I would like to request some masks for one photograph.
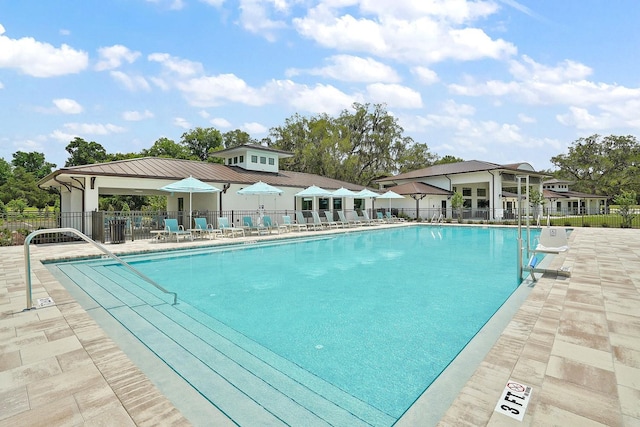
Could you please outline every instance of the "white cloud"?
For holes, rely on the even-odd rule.
[[[0,89],[3,89],[4,87],[3,83],[0,81]]]
[[[182,59],[172,56],[166,53],[153,53],[148,56],[149,61],[160,63],[166,71],[176,74],[181,77],[188,77],[204,73],[203,72],[203,68],[201,63]]]
[[[527,55],[523,55],[521,61],[511,60],[509,70],[515,79],[523,81],[527,81],[531,80],[540,82],[559,83],[568,81],[583,80],[592,74],[592,69],[586,65],[570,60],[566,60],[559,64],[552,67],[536,62]]]
[[[225,1],[226,0],[199,0],[204,3],[215,7],[219,7],[223,5]]]
[[[223,118],[214,118],[210,120],[210,123],[217,127],[218,128],[229,128],[231,127],[231,123],[227,120]]]
[[[176,117],[175,119],[174,117],[173,123],[175,126],[180,127],[184,129],[189,129],[191,128],[191,124],[185,119],[181,117]]]
[[[537,121],[538,120],[534,117],[529,116],[522,113],[518,114],[518,119],[523,123],[536,123]]]
[[[124,120],[129,121],[139,121],[151,118],[155,117],[154,116],[154,114],[148,110],[146,110],[142,112],[136,111],[126,111],[122,113],[122,116]]]
[[[449,85],[449,90],[454,94],[470,96],[489,96],[497,98],[505,98],[528,105],[564,105],[569,107],[568,113],[556,115],[557,121],[566,126],[599,131],[619,127],[638,128],[640,109],[640,87],[632,88],[612,84],[590,81],[585,79],[592,74],[591,68],[577,62],[566,60],[554,66],[549,66],[538,63],[524,55],[521,61],[511,61],[509,69],[515,80],[508,81],[492,80],[478,83],[469,77],[464,83]],[[588,111],[589,107],[596,111]]]
[[[513,44],[500,39],[493,40],[481,29],[469,26],[474,19],[495,13],[497,7],[492,2],[476,2],[435,0],[427,2],[393,2],[377,0],[364,2],[361,6],[367,18],[356,18],[337,7],[332,8],[324,3],[310,10],[306,16],[293,19],[293,24],[299,33],[325,47],[342,51],[363,52],[381,57],[390,58],[409,63],[433,63],[450,59],[461,60],[474,60],[486,58],[503,59],[515,54],[517,50]]]
[[[12,39],[4,35],[5,31],[4,27],[0,24],[0,68],[14,68],[19,70],[23,73],[31,76],[44,78],[78,73],[88,67],[88,54],[83,51],[74,49],[63,43],[58,49],[50,44],[37,41],[33,38],[27,37],[16,39]]]
[[[349,95],[330,85],[322,85],[318,84],[312,88],[305,85],[297,85],[289,81],[277,83],[282,84],[283,94],[287,93],[290,95],[289,102],[294,109],[306,111],[316,114],[326,113],[330,115],[334,115],[338,114],[343,110],[350,107],[355,102],[364,102],[362,95]]]
[[[267,101],[263,93],[247,85],[243,80],[232,74],[223,74],[216,76],[204,76],[177,83],[178,89],[183,92],[184,96],[191,105],[202,107],[210,107],[220,105],[225,101],[237,102],[248,105],[259,106],[264,105]]]
[[[268,128],[261,124],[256,122],[250,122],[248,123],[244,123],[242,126],[242,130],[243,130],[248,133],[253,135],[256,134],[263,134],[267,132]]]
[[[63,125],[66,130],[77,133],[81,134],[100,135],[106,135],[116,133],[121,133],[126,131],[126,129],[122,127],[108,123],[107,124],[91,123],[67,123]]]
[[[140,76],[131,76],[123,72],[119,71],[111,71],[110,74],[115,80],[121,84],[126,88],[131,91],[135,91],[139,90],[150,91],[150,85],[144,77]]]
[[[367,86],[368,98],[372,100],[373,103],[382,103],[386,104],[390,107],[407,108],[422,108],[422,101],[420,93],[408,87],[395,84],[388,84],[376,83]]]
[[[103,47],[98,49],[100,59],[94,68],[98,71],[111,70],[120,67],[124,61],[132,63],[140,56],[140,52],[135,52],[122,45],[115,45],[108,47]]]
[[[437,73],[426,67],[419,66],[411,68],[411,72],[418,77],[421,82],[427,85],[433,84],[439,81],[439,77],[438,77]]]
[[[279,19],[271,19],[271,13],[287,12],[287,7],[286,2],[275,0],[240,0],[240,22],[243,28],[247,31],[261,35],[270,41],[276,40],[276,31],[287,27],[286,21]]]
[[[53,102],[58,110],[65,114],[78,114],[84,111],[83,107],[79,103],[74,100],[66,98],[62,98],[60,99],[54,99]]]
[[[122,133],[126,131],[126,129],[122,127],[108,123],[109,124],[85,123],[65,123],[62,129],[56,129],[48,136],[51,138],[63,142],[67,142],[74,139],[76,137],[84,137],[88,135],[107,135],[111,134]]]
[[[146,0],[148,3],[152,3],[157,4],[170,10],[181,10],[184,8],[185,4],[183,0]]]
[[[396,83],[401,80],[398,74],[391,67],[371,58],[362,58],[357,56],[347,55],[336,55],[326,59],[329,65],[319,68],[305,70],[293,69],[287,70],[287,76],[293,76],[299,74],[309,74],[342,81],[355,82],[373,82]]]

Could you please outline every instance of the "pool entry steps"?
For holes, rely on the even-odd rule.
[[[34,308],[32,300],[31,266],[30,257],[30,244],[33,238],[42,234],[61,234],[63,233],[72,234],[95,246],[106,255],[119,263],[156,288],[164,293],[173,295],[173,304],[177,304],[177,293],[168,291],[151,279],[134,268],[114,254],[102,245],[96,242],[81,232],[73,228],[56,228],[54,229],[43,229],[34,231],[27,236],[24,243],[25,259],[26,285],[26,306],[25,310],[30,310]]]
[[[396,422],[395,418],[369,405],[270,351],[243,335],[181,301],[173,306],[166,296],[124,268],[108,269],[104,265],[114,262],[109,260],[97,260],[90,263],[60,263],[56,265],[56,274],[64,274],[88,295],[102,304],[94,303],[93,309],[104,309],[209,401],[239,425],[251,425],[257,419],[268,425],[294,425],[317,426],[339,425],[360,426],[388,426]]]

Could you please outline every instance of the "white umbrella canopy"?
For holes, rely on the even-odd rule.
[[[237,194],[244,195],[257,195],[258,199],[259,223],[262,223],[262,218],[264,214],[264,209],[261,203],[260,199],[262,195],[275,195],[282,194],[284,191],[276,187],[270,185],[261,181],[259,181],[249,186],[237,191]]]
[[[161,187],[160,190],[173,193],[189,193],[189,228],[191,227],[192,213],[192,193],[210,193],[221,192],[222,190],[218,188],[190,176],[189,177],[173,183]]]
[[[270,185],[261,181],[258,182],[253,184],[249,186],[237,191],[238,194],[245,195],[267,195],[280,194],[284,191],[276,187]]]
[[[389,212],[391,209],[391,199],[405,199],[403,198],[405,197],[390,190],[385,193],[381,195],[378,195],[376,199],[388,199],[389,201]]]
[[[365,188],[355,193],[355,197],[362,198],[376,198],[380,196],[380,194],[374,192],[368,189]]]
[[[330,197],[334,194],[332,192],[319,187],[314,185],[313,185],[295,194],[296,197]]]
[[[341,187],[341,188],[333,192],[332,195],[334,197],[355,197],[357,193],[344,187]]]

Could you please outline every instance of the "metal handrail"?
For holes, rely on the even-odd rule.
[[[26,293],[27,310],[33,309],[32,294],[30,251],[30,243],[33,238],[38,235],[48,233],[71,233],[81,238],[85,241],[92,244],[105,254],[112,258],[147,282],[166,294],[171,294],[175,297],[172,305],[177,305],[177,292],[172,292],[167,290],[145,275],[137,270],[103,246],[81,232],[73,228],[57,228],[53,229],[42,229],[31,232],[25,239],[24,245],[25,255]]]

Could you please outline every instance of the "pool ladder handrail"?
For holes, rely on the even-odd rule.
[[[71,233],[79,237],[85,241],[92,244],[105,254],[125,267],[156,288],[164,293],[173,295],[174,298],[172,306],[177,304],[177,293],[169,291],[148,277],[114,254],[105,247],[78,230],[73,228],[56,228],[52,229],[42,229],[31,232],[25,239],[24,245],[25,257],[26,291],[27,310],[33,309],[32,294],[30,251],[30,243],[32,239],[38,235],[48,233]]]

